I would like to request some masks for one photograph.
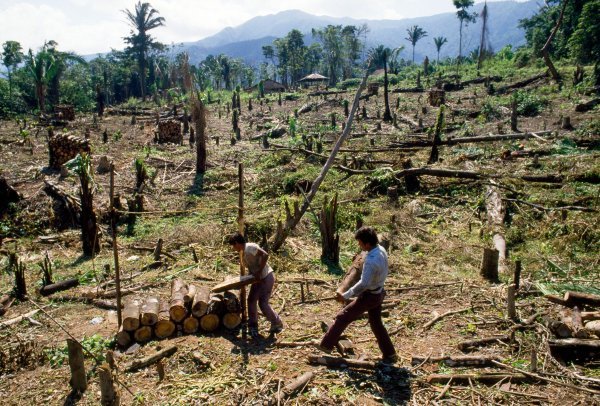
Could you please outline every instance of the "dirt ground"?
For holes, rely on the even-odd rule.
[[[598,111],[573,112],[578,99],[556,89],[549,81],[541,81],[528,88],[547,99],[547,104],[536,117],[519,117],[520,131],[553,132],[529,139],[440,147],[441,161],[431,167],[475,171],[497,175],[508,211],[504,227],[509,253],[500,283],[490,284],[478,275],[483,248],[492,246],[492,229],[485,216],[485,191],[490,181],[420,176],[421,191],[408,194],[403,180],[389,175],[410,158],[413,167],[425,167],[431,149],[403,150],[397,144],[427,137],[399,118],[396,126],[383,121],[383,92],[359,103],[366,106],[367,116],[354,123],[353,131],[306,215],[279,252],[271,253],[270,261],[278,277],[272,304],[281,314],[286,329],[275,337],[268,337],[268,321],[261,319],[262,339],[242,339],[240,332],[220,329],[215,333],[175,337],[117,353],[122,404],[268,404],[287,383],[308,370],[316,374],[302,393],[293,396],[281,404],[560,404],[599,405],[599,361],[577,364],[557,360],[548,352],[549,331],[544,320],[559,317],[560,307],[544,299],[544,294],[580,286],[598,289],[598,198],[599,151],[576,143],[582,140],[598,142],[598,132],[585,130],[598,118]],[[224,244],[223,237],[237,229],[237,162],[244,163],[245,217],[249,237],[257,242],[274,232],[285,199],[303,201],[294,186],[303,180],[314,181],[324,158],[307,152],[301,138],[321,135],[325,157],[339,134],[343,115],[342,98],[352,101],[354,90],[341,95],[307,97],[308,90],[279,106],[273,94],[261,105],[255,98],[250,112],[246,94],[242,100],[241,140],[231,146],[231,118],[222,102],[208,105],[208,172],[196,178],[194,150],[185,141],[183,146],[154,144],[154,118],[108,115],[95,122],[91,115],[79,115],[65,130],[80,137],[89,129],[94,168],[99,157],[106,154],[115,164],[116,188],[123,201],[132,196],[135,184],[134,159],[143,158],[151,175],[144,193],[146,212],[129,227],[123,214],[118,239],[122,275],[134,277],[123,286],[142,286],[129,297],[146,298],[150,293],[168,299],[171,278],[211,286],[238,272],[237,255]],[[58,298],[64,295],[77,296],[114,276],[103,268],[113,263],[108,215],[109,174],[95,174],[95,205],[103,233],[101,253],[93,259],[82,257],[78,228],[57,231],[52,199],[42,191],[46,180],[77,197],[79,178],[49,171],[45,130],[32,128],[29,142],[21,142],[17,122],[0,122],[0,174],[25,197],[5,223],[11,225],[0,248],[4,254],[15,249],[25,265],[30,298],[45,310],[15,325],[0,328],[0,394],[4,404],[99,404],[100,395],[94,359],[86,357],[90,385],[79,401],[70,396],[68,361],[60,357],[67,336],[59,324],[77,339],[97,335],[111,340],[117,330],[116,312]],[[331,321],[341,306],[330,298],[344,272],[322,263],[317,211],[335,192],[339,198],[340,266],[345,269],[358,249],[352,236],[358,220],[377,229],[388,247],[390,264],[384,320],[401,360],[395,366],[381,366],[375,370],[333,369],[308,364],[308,356],[320,354],[311,346],[291,348],[277,346],[277,342],[304,342],[322,337],[320,321]],[[517,330],[512,340],[482,347],[469,354],[496,356],[504,368],[453,368],[440,363],[410,364],[413,356],[465,355],[456,347],[460,341],[506,334],[516,325],[506,315],[506,296],[517,258],[524,264],[516,310],[520,321],[538,313],[530,326]],[[478,116],[488,98],[482,84],[446,94],[446,138],[510,132],[510,114],[499,108],[499,116],[486,120]],[[470,385],[429,384],[426,377],[435,374],[529,371],[532,349],[537,349],[538,375],[547,380],[530,378],[521,384],[508,379],[488,387],[473,380]],[[393,93],[389,101],[400,118],[422,119],[424,127],[433,127],[440,109],[427,104],[427,93]],[[39,263],[47,251],[53,262],[55,280],[78,277],[83,286],[42,299],[36,292],[40,285]],[[381,356],[366,319],[353,323],[345,334],[355,345],[355,356],[376,362]],[[298,135],[269,140],[269,148],[250,138],[263,132],[256,126],[288,126],[288,116],[307,103],[319,103],[319,108],[297,117]],[[176,354],[165,360],[166,378],[160,382],[154,366],[131,373],[121,372],[126,363],[170,345],[178,346]],[[160,237],[165,241],[163,263],[158,269],[140,270],[154,261],[149,251]],[[0,322],[37,309],[30,301],[13,303]],[[560,182],[525,182],[521,175],[561,175]],[[4,271],[0,277],[0,293],[11,291],[14,278]],[[508,151],[543,151],[552,152],[506,159]],[[198,350],[210,360],[210,366],[196,364],[191,354]],[[463,311],[445,316],[429,328],[422,327],[435,317],[454,309]],[[561,129],[560,117],[569,115],[574,129]],[[397,202],[385,195],[389,186],[398,186]],[[330,112],[337,112],[336,128],[331,127]],[[192,259],[192,247],[199,258],[197,265]],[[110,142],[101,142],[106,129]],[[303,283],[306,304],[300,300]],[[50,360],[59,353],[60,364]]]

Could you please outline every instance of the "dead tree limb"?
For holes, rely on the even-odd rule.
[[[549,49],[551,45],[552,41],[559,29],[562,23],[566,7],[568,3],[568,0],[563,0],[563,2],[560,14],[556,24],[548,38],[544,46],[542,47],[541,52],[544,60],[554,80],[560,85],[562,82],[560,75],[556,69],[550,57],[549,53]]]
[[[333,148],[327,161],[322,168],[321,171],[314,181],[310,190],[301,207],[298,207],[297,201],[294,207],[294,215],[292,215],[286,203],[286,215],[285,224],[278,220],[276,233],[271,238],[270,246],[273,251],[277,251],[283,244],[288,235],[296,226],[300,221],[304,214],[308,209],[327,173],[333,164],[337,154],[342,145],[348,137],[351,131],[352,123],[358,107],[360,96],[366,85],[369,74],[368,67],[355,95],[350,114],[345,125],[344,130]]]

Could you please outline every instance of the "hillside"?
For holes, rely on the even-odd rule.
[[[237,27],[229,27],[212,36],[193,43],[186,43],[183,48],[189,51],[192,63],[197,63],[210,54],[216,55],[222,53],[238,58],[244,59],[247,63],[256,64],[262,61],[262,45],[271,43],[273,38],[285,36],[291,29],[297,29],[306,34],[305,42],[312,42],[310,32],[312,28],[320,28],[329,24],[338,25],[357,25],[368,24],[370,31],[367,37],[367,47],[383,44],[390,47],[407,46],[401,57],[410,58],[409,43],[405,40],[407,28],[414,25],[422,26],[430,35],[418,43],[415,54],[417,60],[422,60],[426,54],[432,59],[436,54],[433,38],[439,36],[448,37],[448,44],[442,48],[441,57],[454,56],[458,53],[458,23],[455,13],[445,13],[432,16],[398,20],[373,20],[316,16],[297,10],[289,10],[275,14],[256,17]],[[488,3],[490,19],[489,27],[492,49],[497,50],[508,44],[519,46],[524,44],[524,33],[518,26],[519,20],[533,15],[539,7],[538,1],[521,2],[503,1]],[[481,26],[479,21],[464,28],[464,51],[468,52],[478,46]],[[473,9],[479,14],[484,5],[479,2]]]

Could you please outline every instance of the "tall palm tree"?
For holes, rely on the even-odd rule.
[[[56,67],[54,74],[50,79],[48,86],[48,100],[52,106],[60,103],[60,80],[70,64],[76,63],[84,65],[88,65],[84,58],[72,52],[66,52],[58,51],[56,42],[51,40],[47,42],[48,52],[53,56]]]
[[[462,40],[463,26],[476,21],[477,13],[469,13],[468,8],[472,7],[474,3],[474,0],[453,0],[453,4],[457,10],[457,17],[460,22],[459,37],[459,53],[458,62],[460,63],[462,56]]]
[[[437,63],[439,66],[439,59],[440,51],[443,45],[447,43],[448,41],[446,37],[441,36],[439,37],[435,37],[434,39],[434,43],[436,47],[437,51]]]
[[[389,48],[380,45],[373,50],[371,56],[372,62],[375,67],[383,65],[384,73],[384,99],[385,105],[384,118],[383,116],[384,121],[392,121],[391,110],[390,112],[388,93],[388,77],[387,72],[388,60],[392,52]]]
[[[417,25],[415,25],[408,29],[407,30],[408,37],[404,38],[412,44],[412,61],[414,64],[415,56],[415,46],[418,41],[427,36],[427,32]]]
[[[142,3],[138,0],[133,13],[129,10],[123,10],[132,29],[129,37],[125,37],[125,42],[130,44],[129,50],[136,56],[139,72],[142,99],[145,97],[146,87],[146,71],[148,52],[151,50],[160,50],[165,47],[156,41],[148,32],[153,29],[164,25],[165,18],[157,16],[159,12],[148,3]]]

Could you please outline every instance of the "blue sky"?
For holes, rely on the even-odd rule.
[[[227,26],[236,26],[258,15],[271,14],[290,9],[299,9],[316,15],[376,19],[397,19],[431,15],[455,10],[450,0],[306,0],[149,0],[150,4],[166,19],[166,25],[151,32],[158,40],[166,44],[195,41],[216,33]],[[108,51],[112,48],[120,49],[124,47],[122,38],[130,33],[122,9],[133,9],[136,1],[102,0],[0,0],[0,43],[10,40],[19,41],[25,50],[29,48],[37,49],[47,40],[56,40],[61,50],[89,54]]]

